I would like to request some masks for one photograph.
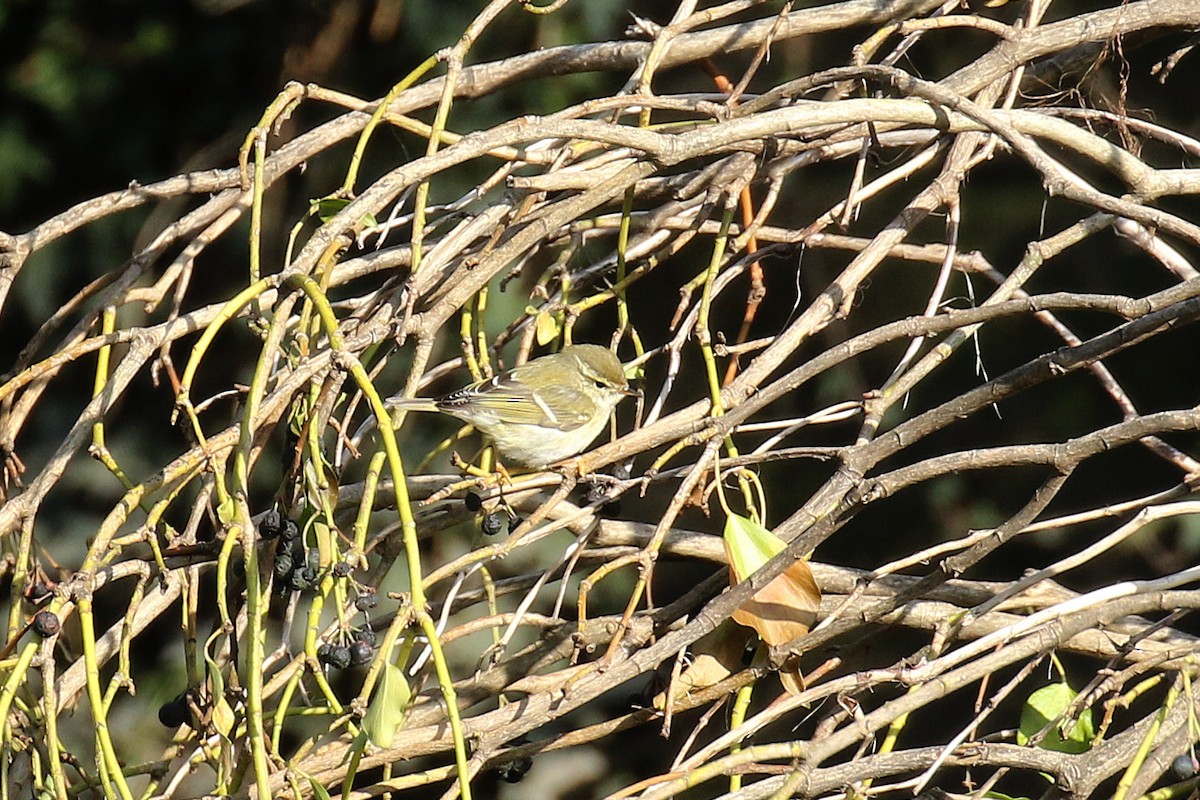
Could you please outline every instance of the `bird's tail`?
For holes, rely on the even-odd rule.
[[[435,400],[427,398],[410,398],[394,397],[386,400],[385,405],[390,409],[401,409],[407,411],[438,411],[439,409]]]
[[[435,401],[427,398],[409,398],[391,397],[384,400],[385,407],[392,411],[400,409],[407,411],[439,411]],[[365,435],[377,428],[378,424],[374,416],[370,416],[359,427],[351,437],[349,444],[357,447]],[[339,464],[341,459],[345,457],[345,453],[339,453]]]

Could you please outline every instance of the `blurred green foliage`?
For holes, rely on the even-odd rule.
[[[483,4],[403,0],[320,2],[275,0],[223,3],[214,0],[168,3],[123,0],[98,4],[81,0],[16,0],[0,5],[0,70],[0,230],[22,231],[73,203],[137,181],[145,183],[188,169],[230,165],[238,142],[287,80],[313,81],[368,98],[378,96],[429,54],[454,43]],[[560,13],[541,17],[512,11],[505,25],[485,36],[473,53],[473,62],[502,57],[535,48],[616,37],[627,18],[620,0],[591,0],[570,5]],[[556,109],[588,89],[587,80],[561,81],[522,100],[529,112]]]

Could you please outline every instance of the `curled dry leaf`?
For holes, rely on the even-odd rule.
[[[807,562],[798,558],[781,573],[760,589],[732,615],[736,622],[754,629],[768,646],[777,647],[796,640],[808,633],[815,622],[821,594]],[[732,585],[744,580],[787,546],[784,541],[761,525],[740,515],[730,514],[727,519],[723,538],[730,565]],[[793,695],[803,690],[803,681],[795,662],[800,654],[795,654],[780,668],[780,677],[786,689]]]
[[[656,710],[665,710],[667,706],[666,699],[669,693],[672,706],[690,694],[715,685],[744,667],[746,648],[752,634],[744,628],[733,624],[726,623],[719,626],[715,631],[699,640],[691,650],[691,656],[687,665],[664,691],[654,696],[652,704]]]

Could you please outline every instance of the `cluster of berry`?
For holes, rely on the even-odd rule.
[[[318,551],[306,548],[297,522],[283,515],[275,508],[262,515],[256,524],[260,540],[274,543],[272,572],[276,591],[283,596],[291,592],[306,592],[317,588],[323,576]],[[316,655],[321,664],[332,669],[343,669],[353,666],[361,666],[370,662],[376,651],[376,634],[367,619],[360,627],[337,631],[333,641],[323,642],[318,646]],[[160,707],[158,716],[163,725],[174,729],[185,724],[190,725],[199,706],[197,697],[190,688]],[[354,604],[357,610],[365,615],[378,604],[378,596],[374,588],[357,586]],[[328,570],[336,578],[347,579],[355,569],[350,562],[342,560]]]
[[[270,509],[258,522],[258,533],[262,540],[276,540],[273,571],[276,589],[281,594],[291,591],[304,591],[315,587],[318,579],[319,555],[315,550],[306,554],[297,522],[284,516],[276,509]]]
[[[317,657],[320,663],[334,669],[344,669],[352,665],[359,666],[369,663],[374,654],[376,642],[376,633],[367,625],[347,631],[339,632],[338,642],[324,642],[317,647]]]
[[[321,577],[318,551],[305,549],[298,526],[295,521],[281,515],[277,509],[272,509],[259,518],[258,529],[260,537],[265,540],[277,539],[273,571],[276,584],[280,593],[291,591],[303,592],[315,588]],[[317,652],[318,661],[327,667],[338,669],[368,664],[375,652],[376,636],[368,624],[349,631],[339,631],[336,641],[320,643]],[[356,608],[364,613],[378,604],[377,595],[373,589],[359,591],[355,601]],[[353,571],[353,566],[344,560],[333,565],[331,572],[336,578],[347,578]]]
[[[487,536],[495,536],[507,531],[510,532],[519,524],[520,520],[512,510],[503,504],[500,509],[483,514],[480,520],[481,531]],[[472,491],[467,493],[464,499],[464,504],[468,511],[475,513],[480,512],[483,507],[483,498],[477,493]]]

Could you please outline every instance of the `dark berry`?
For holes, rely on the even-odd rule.
[[[39,636],[44,638],[57,635],[61,629],[61,623],[58,617],[55,613],[48,610],[41,610],[34,615],[32,623],[32,629]]]
[[[328,663],[329,655],[332,650],[333,645],[323,642],[318,645],[316,652],[318,660],[322,663]]]
[[[302,549],[297,539],[286,539],[282,534],[276,543],[275,552],[279,554],[287,553],[293,555],[299,555]]]
[[[299,529],[296,522],[290,519],[284,519],[281,526],[280,537],[281,542],[293,542],[299,539]]]
[[[349,666],[352,658],[350,648],[343,645],[333,645],[328,652],[326,662],[331,668],[338,669],[343,669]]]
[[[467,510],[472,513],[478,512],[482,508],[483,502],[481,495],[474,491],[468,491],[464,498],[464,504]]]
[[[352,636],[355,641],[364,642],[373,647],[377,641],[376,631],[364,625],[363,627],[356,629],[352,632]]]
[[[350,575],[353,571],[352,565],[348,562],[343,560],[336,563],[332,570],[335,577],[344,578]]]
[[[355,600],[355,606],[358,611],[365,611],[374,608],[378,605],[378,594],[373,590],[368,590],[358,595]]]
[[[286,553],[277,554],[274,563],[273,571],[276,578],[282,581],[286,579],[292,572],[294,568],[294,562],[290,554]]]
[[[592,483],[588,489],[586,497],[587,504],[597,504],[600,509],[599,513],[601,517],[610,518],[620,515],[621,505],[620,497],[610,498],[608,488],[604,483]]]
[[[258,531],[260,538],[267,540],[273,539],[279,536],[282,530],[283,521],[281,515],[277,509],[272,508],[261,517],[258,523]]]
[[[498,512],[494,512],[486,515],[482,518],[481,525],[481,529],[484,534],[488,536],[494,536],[500,534],[504,529],[507,522],[507,518],[505,514]]]
[[[37,605],[50,596],[51,590],[44,582],[39,580],[29,585],[25,590],[25,598],[30,602]]]
[[[1185,780],[1194,776],[1200,769],[1200,765],[1191,753],[1183,753],[1176,757],[1172,762],[1171,769],[1175,776],[1181,780]]]
[[[349,646],[350,660],[351,664],[360,666],[370,662],[374,653],[374,649],[371,643],[361,640],[356,640]]]
[[[186,724],[190,725],[191,717],[185,692],[172,700],[165,703],[158,709],[158,718],[161,724],[167,728],[174,729]]]
[[[291,588],[297,591],[303,591],[311,588],[316,584],[318,577],[317,570],[309,566],[305,566],[294,569],[289,576],[289,584]]]
[[[508,783],[516,783],[520,782],[532,767],[532,759],[529,757],[522,757],[502,765],[498,770],[500,778]]]
[[[607,487],[602,483],[597,482],[589,485],[586,494],[586,501],[588,504],[605,502],[607,495]]]

